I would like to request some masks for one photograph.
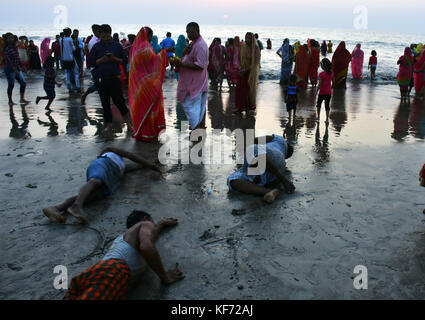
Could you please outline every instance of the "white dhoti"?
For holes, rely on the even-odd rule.
[[[198,97],[191,99],[190,96],[187,96],[185,101],[183,104],[183,108],[192,130],[198,127],[204,117],[206,113],[206,108],[208,96],[208,92],[202,92]]]

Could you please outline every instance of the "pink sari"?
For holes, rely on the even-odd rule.
[[[362,77],[363,66],[364,58],[364,53],[361,49],[361,44],[357,44],[355,49],[353,50],[352,55],[351,66],[352,74],[354,79],[361,79]]]
[[[44,65],[44,63],[47,58],[50,54],[50,48],[49,50],[50,44],[50,38],[45,38],[42,42],[40,48],[40,52],[41,64]]]
[[[157,56],[154,52],[148,40],[148,29],[145,27],[140,30],[132,46],[130,54],[129,91],[129,100],[131,116],[134,127],[134,138],[138,140],[147,141],[157,140],[159,133],[164,130],[166,126],[162,86],[164,80],[167,63],[167,53],[163,49]]]

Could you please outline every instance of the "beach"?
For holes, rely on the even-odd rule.
[[[65,225],[53,224],[42,214],[42,208],[54,205],[76,194],[85,180],[85,169],[105,146],[113,145],[157,161],[160,144],[136,142],[123,132],[111,140],[99,135],[102,110],[98,94],[89,95],[86,107],[81,107],[78,95],[70,95],[64,87],[58,89],[51,115],[45,115],[44,105],[32,102],[24,108],[19,105],[9,109],[5,93],[0,99],[0,169],[1,181],[0,236],[2,240],[0,272],[0,299],[63,299],[64,291],[53,288],[54,266],[61,265],[68,267],[69,279],[101,259],[114,239],[125,231],[125,219],[135,208],[151,213],[155,221],[170,217],[179,219],[179,225],[161,236],[157,244],[166,269],[172,268],[177,263],[187,278],[169,287],[163,287],[154,273],[148,269],[129,293],[129,299],[193,300],[210,299],[424,299],[425,253],[425,190],[419,187],[418,174],[424,162],[425,102],[412,98],[410,105],[400,105],[398,85],[392,84],[374,84],[368,80],[348,82],[348,90],[335,90],[332,98],[329,131],[322,120],[315,124],[315,98],[313,88],[301,92],[295,125],[289,125],[281,87],[276,80],[264,80],[259,83],[257,116],[244,118],[232,114],[234,95],[226,85],[222,93],[209,89],[207,123],[209,135],[214,128],[222,131],[213,138],[229,139],[225,129],[248,128],[264,133],[284,135],[295,147],[294,155],[286,164],[297,191],[292,195],[281,194],[274,204],[268,205],[261,199],[227,191],[227,177],[236,170],[236,165],[170,164],[161,166],[162,174],[143,170],[126,175],[117,192],[106,200],[88,205],[85,210],[90,225],[82,226],[70,216]],[[169,73],[163,87],[168,136],[177,137],[184,117],[176,99],[177,83]],[[368,290],[356,290],[353,285],[354,269],[358,264],[368,268]],[[42,92],[42,75],[28,76],[26,97],[32,101]],[[0,78],[0,92],[7,91],[3,74]],[[84,88],[91,83],[86,73]]]

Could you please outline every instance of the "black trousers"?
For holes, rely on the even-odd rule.
[[[128,114],[129,111],[126,105],[125,100],[123,96],[121,83],[119,78],[118,77],[107,77],[101,78],[99,88],[99,92],[103,109],[104,114],[104,118],[105,124],[112,122],[111,101],[111,97],[113,102],[117,107],[123,117]]]
[[[325,110],[328,111],[330,110],[330,106],[331,94],[327,95],[320,95],[319,93],[317,104],[317,108],[320,109],[323,101],[325,101]]]

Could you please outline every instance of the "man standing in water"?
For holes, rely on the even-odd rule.
[[[190,22],[187,26],[186,30],[188,38],[192,41],[189,45],[183,52],[183,61],[173,61],[174,65],[179,68],[179,79],[177,93],[178,99],[183,105],[184,110],[192,130],[205,127],[206,106],[208,97],[208,79],[209,51],[208,46],[201,36],[199,25],[194,22]]]

